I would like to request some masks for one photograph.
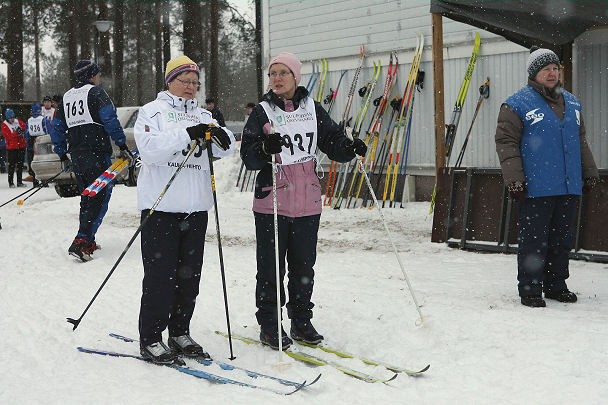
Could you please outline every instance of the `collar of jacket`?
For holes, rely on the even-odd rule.
[[[174,109],[187,112],[196,109],[198,106],[198,102],[195,98],[190,100],[186,100],[185,98],[176,96],[166,90],[158,93],[157,100],[161,100],[166,102],[174,108]]]
[[[269,90],[263,97],[262,100],[270,103],[275,105],[281,109],[285,111],[285,104],[284,99],[275,94],[273,90]],[[302,86],[297,86],[294,96],[291,100],[294,105],[294,109],[297,109],[301,100],[305,99],[309,94],[306,88]]]
[[[540,94],[545,98],[550,100],[554,102],[558,102],[561,98],[562,86],[561,82],[559,80],[555,87],[551,89],[540,84],[532,79],[528,79],[528,84]]]

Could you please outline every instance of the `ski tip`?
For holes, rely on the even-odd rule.
[[[398,375],[397,373],[393,373],[395,374],[390,378],[386,380],[383,381],[384,385],[385,384],[395,379]]]
[[[124,336],[113,333],[109,333],[109,336],[116,338],[120,340],[122,340],[126,342],[135,342],[135,340]]]
[[[320,373],[319,373],[314,380],[313,380],[309,383],[306,385],[309,386],[314,384],[321,378],[322,374]]]
[[[291,395],[297,392],[303,388],[305,385],[306,387],[306,380],[303,381],[303,382],[296,387],[293,391],[285,393],[285,395]]]

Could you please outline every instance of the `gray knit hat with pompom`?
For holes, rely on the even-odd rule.
[[[557,64],[559,67],[560,63],[559,59],[557,56],[552,50],[544,48],[539,48],[535,46],[530,48],[530,54],[527,63],[527,71],[530,79],[534,79],[539,71],[550,64]]]

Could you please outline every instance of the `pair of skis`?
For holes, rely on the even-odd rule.
[[[113,163],[95,180],[84,190],[82,191],[81,195],[88,196],[92,197],[99,193],[106,185],[114,180],[118,174],[119,174],[125,169],[129,168],[131,166],[131,159],[125,159],[121,157]],[[139,156],[137,148],[130,152],[134,155],[133,159],[135,159]]]
[[[469,60],[463,81],[460,88],[450,121],[446,126],[445,144],[446,162],[446,167],[449,167],[449,162],[452,149],[462,111],[470,83],[471,78],[474,70],[480,46],[480,37],[478,33],[475,33],[475,40],[472,54]],[[433,213],[436,195],[437,182],[435,182],[430,207],[429,214]]]
[[[353,79],[347,96],[347,100],[340,124],[345,131],[349,132],[348,124],[350,111],[360,72],[362,68],[365,57],[365,49],[364,45],[360,45],[360,51],[359,64],[355,71]],[[331,205],[334,191],[335,184],[337,179],[338,169],[340,165],[337,162],[333,161],[330,163],[330,167],[324,201],[324,205]],[[324,159],[319,159],[319,163],[320,165]]]
[[[295,342],[293,346],[284,351],[286,355],[297,360],[311,365],[324,366],[330,366],[340,371],[345,374],[369,383],[377,383],[375,382],[387,383],[397,377],[398,373],[403,373],[410,376],[417,376],[422,374],[430,368],[430,364],[419,370],[409,370],[405,368],[396,366],[380,361],[372,360],[364,358],[332,348],[324,344],[313,345],[302,342]],[[375,366],[381,366],[394,374],[390,377],[384,378],[373,376],[362,371],[352,369],[339,361],[315,356],[293,348],[298,346],[301,346],[319,350],[336,356],[340,359],[357,359],[365,364]],[[232,333],[231,337],[242,342],[259,346],[264,344],[257,339],[247,337]],[[219,331],[214,332],[221,336],[228,337],[228,335]]]
[[[215,383],[224,384],[229,384],[267,391],[282,395],[290,395],[305,387],[309,386],[317,382],[320,378],[321,374],[317,375],[309,384],[307,381],[300,382],[274,376],[229,364],[220,361],[198,358],[193,358],[193,360],[207,367],[214,365],[218,366],[223,372],[241,371],[251,378],[256,379],[271,381],[291,388],[287,390],[275,388],[249,382],[239,380],[220,374],[212,373],[196,368],[175,364],[160,364],[158,365],[174,369],[180,372]],[[138,355],[127,353],[81,347],[77,347],[80,352],[115,357],[131,358],[148,362],[147,360]],[[135,343],[139,341],[117,334],[111,333],[110,336],[119,340],[127,342]]]

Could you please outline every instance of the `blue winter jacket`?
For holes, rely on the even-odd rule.
[[[528,85],[517,92],[506,100],[506,104],[514,111],[523,123],[523,130],[520,149],[523,169],[528,190],[527,194],[528,198],[569,194],[580,195],[582,191],[581,147],[579,138],[582,112],[580,101],[570,93],[565,90],[561,89],[565,104],[565,112],[563,121],[556,115],[546,101],[538,92]]]
[[[51,138],[54,145],[54,152],[61,157],[68,152],[72,154],[80,152],[95,152],[108,155],[113,154],[110,139],[120,146],[125,144],[126,138],[116,114],[116,110],[109,96],[101,87],[94,86],[89,90],[87,102],[92,119],[97,124],[86,124],[69,128],[66,123],[63,101],[59,103],[56,115],[52,122]],[[90,83],[79,82],[74,88],[79,88]]]

